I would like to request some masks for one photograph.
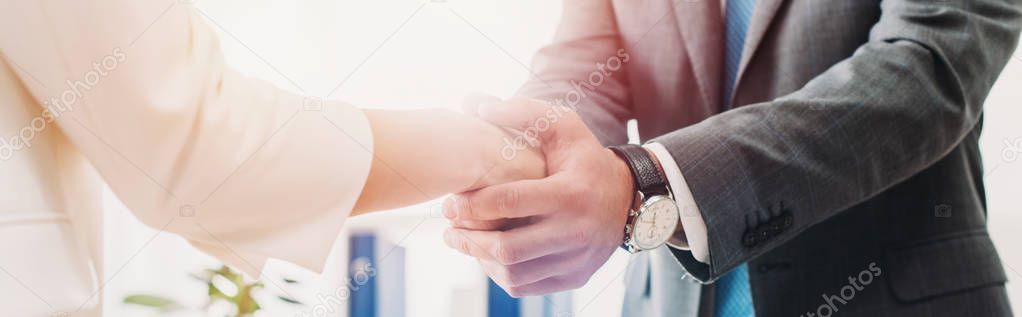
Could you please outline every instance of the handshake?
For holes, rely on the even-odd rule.
[[[572,109],[527,99],[467,101],[466,112],[511,132],[500,154],[509,162],[518,155],[539,155],[546,164],[546,177],[487,184],[470,191],[450,196],[443,204],[443,214],[453,225],[444,234],[445,243],[450,247],[477,259],[489,276],[512,296],[516,297],[546,294],[581,287],[624,241],[626,222],[636,196],[636,182],[628,164],[612,150],[604,148]],[[677,219],[667,230],[673,234]]]

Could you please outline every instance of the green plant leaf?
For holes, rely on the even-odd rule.
[[[299,301],[286,296],[280,295],[276,296],[282,301],[292,304],[300,305],[304,305],[303,303]]]
[[[128,304],[150,307],[159,309],[162,311],[170,311],[184,308],[174,300],[159,296],[144,294],[137,294],[135,295],[129,295],[123,299],[123,303]]]

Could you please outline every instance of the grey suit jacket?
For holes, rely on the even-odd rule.
[[[757,316],[842,315],[865,316],[999,316],[1011,314],[1004,288],[1006,276],[987,231],[982,168],[978,144],[984,99],[1014,49],[1022,22],[1022,0],[757,0],[734,94],[736,109],[722,110],[723,29],[718,1],[658,0],[567,0],[562,23],[553,43],[535,56],[534,77],[519,94],[574,105],[604,144],[626,143],[625,121],[637,118],[641,139],[662,143],[678,162],[709,231],[709,263],[696,262],[688,251],[665,248],[636,257],[629,272],[625,316],[682,316],[711,313],[711,290],[691,281],[712,282],[740,264],[747,262]]]

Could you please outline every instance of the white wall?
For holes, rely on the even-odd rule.
[[[246,73],[272,81],[282,87],[312,96],[325,97],[339,83],[347,79],[331,97],[366,107],[456,107],[465,94],[479,90],[506,97],[529,76],[526,66],[535,50],[550,39],[560,13],[560,1],[540,0],[497,1],[493,0],[458,0],[425,2],[417,0],[347,1],[318,0],[290,1],[250,0],[201,1],[199,5],[221,28],[223,46],[231,63]],[[108,197],[106,276],[111,279],[105,290],[108,315],[143,315],[149,311],[124,306],[118,302],[127,293],[145,292],[166,295],[191,303],[200,303],[204,295],[203,285],[186,278],[187,274],[215,265],[214,260],[193,250],[178,238],[140,226],[113,197]],[[1022,188],[1018,184],[1022,174],[1022,107],[1022,57],[1015,56],[989,99],[982,147],[986,156],[990,227],[1013,282],[1008,285],[1017,311],[1022,303],[1022,290],[1015,281],[1022,279],[1022,249],[1010,246],[1022,240],[1021,216]],[[430,203],[393,213],[353,220],[350,226],[385,226],[385,234],[409,248],[408,293],[408,316],[441,316],[450,314],[453,289],[469,284],[480,273],[475,262],[444,247],[440,235],[447,222],[430,214]],[[616,254],[586,287],[576,292],[574,309],[578,316],[606,316],[620,309],[625,254]],[[268,282],[266,296],[282,292],[314,302],[314,291],[329,292],[342,272],[341,261],[335,258],[336,266],[321,279],[287,264],[274,264],[269,275],[282,275],[312,282],[306,287],[293,287],[272,281]],[[273,316],[292,315],[298,311],[289,305],[266,305]],[[1019,160],[1011,161],[1001,153],[1018,143]]]
[[[1022,88],[1022,50],[1016,49],[1014,56],[1001,75],[986,103],[984,133],[981,139],[981,149],[984,154],[985,180],[987,187],[989,229],[995,241],[1009,279],[1008,290],[1016,314],[1022,314],[1022,255],[1022,248],[1018,247],[1022,240],[1022,181]]]

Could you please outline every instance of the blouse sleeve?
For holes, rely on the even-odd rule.
[[[320,271],[367,178],[372,156],[372,132],[362,111],[343,103],[302,97],[238,73],[225,63],[217,36],[200,12],[183,0],[123,0],[79,1],[39,0],[35,1],[3,1],[0,5],[0,51],[39,103],[39,124],[52,123],[57,128],[43,133],[64,133],[78,151],[88,158],[116,194],[146,225],[182,236],[202,250],[256,277],[269,256]]]

